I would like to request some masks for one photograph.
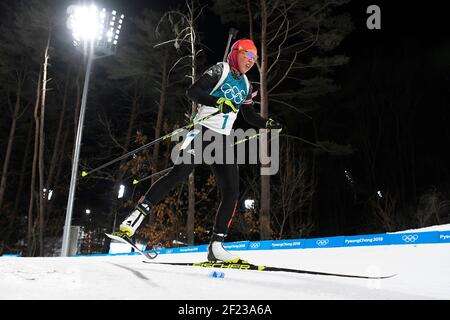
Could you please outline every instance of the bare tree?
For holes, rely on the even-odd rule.
[[[204,7],[199,7],[196,0],[186,1],[186,12],[176,11],[168,11],[160,21],[167,19],[172,26],[175,38],[164,42],[158,45],[173,43],[176,48],[182,50],[187,51],[187,54],[183,56],[174,64],[173,68],[185,59],[189,59],[188,64],[190,71],[188,76],[191,80],[191,85],[197,80],[198,57],[203,50],[197,48],[201,45],[196,25],[198,19],[201,15]],[[190,245],[194,243],[195,206],[195,175],[193,171],[189,176],[188,181],[188,210],[186,227],[187,231],[187,241]],[[189,113],[191,119],[196,111],[197,107],[195,102],[191,102]]]
[[[438,191],[435,186],[421,195],[417,208],[415,212],[415,222],[417,227],[424,227],[429,226],[433,224],[442,224],[441,218],[444,214],[448,214],[450,207],[450,200],[446,199],[445,198],[442,192]]]
[[[312,177],[308,172],[308,168],[305,156],[298,152],[291,143],[283,144],[282,153],[283,159],[280,167],[279,178],[279,182],[274,189],[273,195],[275,199],[273,205],[274,212],[273,217],[275,229],[277,232],[276,237],[280,239],[286,235],[298,237],[308,235],[314,226],[311,213],[308,209],[314,193],[314,186]]]
[[[122,126],[112,126],[106,116],[100,120],[107,132],[108,140],[114,142],[114,148],[119,148],[122,154],[126,153],[133,143],[143,143],[147,138],[140,128],[145,127],[149,124],[154,124],[154,139],[160,138],[162,134],[165,109],[168,101],[172,101],[173,97],[168,97],[167,91],[178,82],[169,83],[170,75],[175,69],[169,67],[178,57],[170,47],[155,47],[160,40],[169,37],[168,26],[158,24],[161,18],[160,14],[145,10],[140,17],[130,19],[127,29],[129,34],[115,59],[115,64],[105,69],[112,81],[109,86],[115,91],[120,92],[121,99],[132,107],[121,111],[120,118],[127,118],[125,130]],[[130,160],[124,159],[120,162],[119,169],[112,174],[107,174],[107,179],[115,181],[114,191],[117,191],[120,184],[128,171],[135,175],[146,168],[146,163],[150,162],[150,169],[153,174],[157,173],[160,150],[160,145],[158,142],[154,147],[151,157],[148,150]],[[115,218],[119,207],[119,201],[113,200],[111,211]],[[153,121],[155,109],[157,109],[156,121]]]
[[[376,220],[381,224],[383,231],[393,232],[394,231],[403,230],[408,226],[400,219],[400,206],[398,202],[398,197],[392,193],[386,192],[381,196],[373,196],[370,198],[368,203],[372,213]]]
[[[56,22],[55,16],[51,13],[52,7],[52,0],[38,1],[33,0],[32,2],[26,4],[21,1],[14,25],[20,30],[19,39],[28,50],[27,55],[30,60],[30,69],[36,71],[37,75],[35,108],[34,112],[35,128],[34,153],[32,167],[32,174],[30,202],[28,218],[28,255],[34,255],[36,249],[34,232],[38,227],[39,253],[43,256],[44,244],[44,223],[45,219],[44,204],[44,186],[45,182],[44,145],[45,140],[44,131],[46,99],[48,76],[48,70],[53,26]],[[33,223],[33,209],[35,203],[38,212],[36,220]]]
[[[50,27],[49,29],[46,47],[45,47],[43,60],[42,91],[40,103],[39,122],[40,120],[39,129],[39,140],[34,142],[39,144],[39,202],[39,242],[40,256],[44,256],[44,236],[45,206],[44,204],[47,199],[47,195],[44,192],[45,187],[44,156],[44,148],[45,138],[44,127],[45,119],[46,97],[47,85],[48,79],[49,53],[51,36],[52,32]]]
[[[11,125],[7,144],[6,151],[4,154],[4,158],[3,162],[2,173],[0,183],[0,208],[2,207],[4,195],[6,188],[7,177],[8,175],[9,163],[11,156],[14,140],[16,130],[17,122],[23,114],[26,109],[23,111],[21,97],[22,99],[22,93],[21,93],[24,80],[24,75],[19,73],[17,75],[17,89],[15,93],[16,99],[12,113]]]
[[[11,155],[12,155],[17,125],[19,120],[24,114],[28,110],[26,100],[26,87],[30,74],[30,65],[28,57],[26,55],[26,48],[18,39],[18,29],[9,27],[11,24],[20,28],[24,23],[24,17],[13,14],[14,8],[6,7],[5,10],[8,14],[8,19],[5,19],[3,23],[0,27],[0,31],[3,35],[3,39],[0,43],[0,56],[2,63],[0,70],[0,76],[2,80],[2,92],[3,96],[8,103],[11,120],[6,148],[4,152],[0,183],[0,210],[2,207],[8,178]],[[15,102],[11,101],[15,96]]]
[[[40,71],[39,74],[36,92],[36,101],[34,111],[35,130],[34,139],[34,148],[32,165],[32,169],[30,189],[30,196],[28,212],[28,221],[27,244],[27,256],[33,256],[35,252],[36,246],[35,232],[36,226],[34,222],[34,217],[33,213],[35,204],[39,204],[39,196],[36,192],[36,171],[38,161],[39,145],[39,127],[40,123],[39,118],[39,104],[41,97],[41,82],[42,74]]]

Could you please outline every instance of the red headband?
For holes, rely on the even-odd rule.
[[[257,49],[253,41],[249,39],[242,39],[237,41],[232,45],[230,53],[228,54],[227,61],[229,63],[230,67],[236,70],[237,71],[239,71],[238,58],[239,50],[255,50],[257,53]]]

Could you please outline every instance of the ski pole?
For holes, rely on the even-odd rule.
[[[219,111],[217,111],[212,114],[181,128],[177,129],[170,133],[144,145],[125,154],[100,166],[87,172],[88,171],[82,171],[82,178],[104,168],[119,161],[124,159],[153,145],[160,141],[162,141],[180,133],[184,130],[186,130],[211,118],[219,113]]]
[[[233,146],[240,144],[258,137],[264,133],[258,133],[253,135],[240,140],[233,144]],[[282,130],[283,129],[277,129],[279,134]]]
[[[238,31],[238,30],[234,28],[230,28],[229,31],[229,35],[227,44],[224,55],[223,59],[224,63],[226,60],[230,45],[232,39],[235,39],[237,35]]]
[[[135,179],[133,181],[133,185],[135,185],[139,183],[149,179],[153,177],[154,176],[162,174],[172,169],[173,167],[174,166],[167,168],[155,173],[154,173],[139,180]]]
[[[139,180],[135,179],[133,181],[133,185],[135,185],[142,182],[147,180],[153,177],[154,176],[162,174],[173,169],[173,165],[172,167],[167,168],[155,173],[154,173]],[[262,133],[258,133],[258,134],[253,135],[240,140],[234,143],[233,146],[240,144],[255,138],[259,137]],[[279,128],[279,132],[281,132],[281,131]]]

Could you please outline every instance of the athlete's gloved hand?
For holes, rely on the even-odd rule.
[[[225,98],[221,97],[216,102],[216,106],[219,110],[220,113],[227,113],[232,112],[237,113],[238,109],[235,107],[231,101]]]
[[[282,125],[278,122],[277,121],[270,118],[266,121],[266,129],[278,129],[280,133],[282,130]]]

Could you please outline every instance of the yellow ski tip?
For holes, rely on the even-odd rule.
[[[81,175],[83,176],[81,177],[84,177],[88,175],[86,171],[82,171]]]
[[[139,183],[139,181],[135,179],[133,181],[133,185],[135,185]]]

